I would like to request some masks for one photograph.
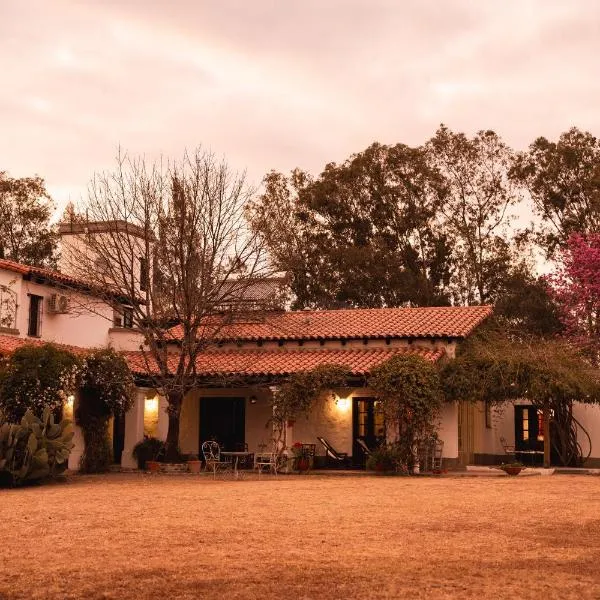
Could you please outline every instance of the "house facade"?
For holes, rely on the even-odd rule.
[[[308,415],[288,424],[285,443],[317,443],[317,437],[325,437],[338,451],[347,453],[358,467],[365,463],[359,440],[372,447],[385,436],[383,419],[373,392],[367,386],[370,370],[396,354],[416,354],[432,362],[452,360],[459,344],[491,315],[491,307],[464,307],[352,309],[321,311],[272,311],[252,313],[221,328],[211,346],[198,357],[196,387],[184,398],[180,431],[180,446],[182,453],[199,455],[202,441],[216,438],[227,450],[246,445],[251,452],[271,442],[272,430],[269,426],[273,391],[288,375],[326,364],[344,365],[352,372],[346,387],[325,392]],[[89,348],[110,347],[123,352],[138,384],[134,405],[128,413],[111,424],[115,461],[124,467],[135,468],[132,449],[146,434],[166,438],[168,424],[166,400],[150,387],[148,369],[152,368],[139,350],[144,337],[122,320],[126,305],[118,297],[108,300],[105,293],[97,297],[86,281],[55,271],[0,260],[0,355],[7,355],[23,344],[58,343],[83,354]],[[480,404],[455,403],[444,406],[438,426],[439,437],[444,441],[444,460],[447,467],[471,464],[497,464],[507,460],[505,444],[529,451],[542,446],[539,412],[529,404],[518,402],[497,410]],[[600,408],[576,405],[573,411],[585,430],[578,433],[584,456],[591,450],[588,466],[600,466]],[[83,439],[76,427],[75,447],[68,466],[76,470],[83,450]],[[172,350],[176,353],[179,334],[177,326],[171,330]],[[67,403],[65,413],[73,412],[73,403]]]

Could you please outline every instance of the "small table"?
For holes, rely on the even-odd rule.
[[[253,453],[246,451],[221,451],[220,454],[223,457],[231,457],[233,465],[233,472],[234,478],[239,479],[238,464],[240,457],[247,457]]]

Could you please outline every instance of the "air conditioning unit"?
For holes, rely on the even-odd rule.
[[[48,309],[50,313],[57,314],[63,314],[68,313],[69,309],[69,300],[67,296],[63,295],[56,294],[52,294],[49,298]]]

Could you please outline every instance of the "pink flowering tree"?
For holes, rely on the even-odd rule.
[[[589,234],[585,236],[578,234],[573,234],[560,254],[557,270],[548,277],[552,294],[559,308],[560,318],[564,325],[566,334],[570,339],[582,348],[596,365],[600,360],[600,234]]]

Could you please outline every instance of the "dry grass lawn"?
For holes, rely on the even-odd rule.
[[[236,481],[189,476],[115,474],[104,476],[72,476],[68,481],[42,487],[0,491],[0,598],[104,598],[135,599],[158,598],[284,599],[307,598],[600,598],[600,478],[591,476],[394,478],[361,476],[284,476]]]

